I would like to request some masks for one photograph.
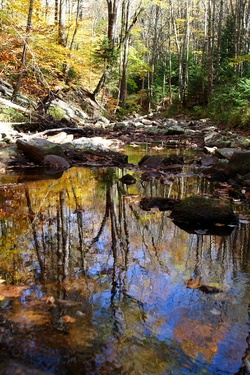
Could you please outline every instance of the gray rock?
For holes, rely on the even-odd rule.
[[[50,136],[46,139],[49,141],[55,143],[62,144],[70,142],[72,142],[74,138],[74,135],[72,134],[68,134],[64,132],[61,132],[55,135],[51,136]]]
[[[211,166],[216,164],[218,162],[218,158],[216,157],[204,157],[206,158],[202,158],[201,161],[201,165],[205,167]]]
[[[205,135],[204,138],[205,145],[209,147],[215,147],[213,146],[220,148],[230,147],[231,143],[231,140],[225,136],[221,134],[214,131],[212,131]]]
[[[217,127],[213,126],[210,126],[205,128],[204,127],[203,132],[204,134],[217,133]]]
[[[185,133],[185,129],[178,125],[172,125],[174,126],[170,126],[166,131],[165,134],[168,135],[176,135],[183,134]]]
[[[137,128],[144,128],[144,129],[148,126],[144,125],[142,125],[144,124],[140,121],[137,121],[133,123],[134,127]]]
[[[126,129],[128,127],[128,123],[124,121],[125,122],[117,122],[114,126],[114,130],[119,130]]]
[[[232,177],[236,176],[237,174],[241,175],[245,175],[249,173],[250,173],[250,151],[242,151],[238,152],[235,152],[229,161],[225,169],[225,172],[227,176]]]
[[[57,144],[55,144],[47,140],[38,138],[36,138],[29,141],[24,140],[19,138],[16,142],[17,147],[32,161],[36,162],[34,163],[39,163],[43,161],[44,157],[47,155],[52,155],[63,156],[63,150],[61,146]]]
[[[172,126],[176,126],[178,125],[178,121],[174,119],[170,118],[169,118],[164,121],[164,125],[165,127]]]
[[[229,160],[237,150],[234,148],[219,148],[221,149],[216,148],[215,151],[215,155],[216,155],[222,158],[227,159]]]
[[[48,111],[49,115],[50,114],[57,119],[62,119],[78,121],[78,122],[83,123],[88,117],[88,115],[80,109],[74,106],[70,105],[62,100],[58,98],[56,99],[55,99],[51,102]]]
[[[142,119],[141,122],[143,125],[152,125],[152,120],[148,119]]]
[[[204,139],[205,145],[209,147],[228,148],[236,148],[249,149],[250,147],[250,138],[237,135],[230,132],[224,134],[216,131],[214,127],[209,127],[211,128],[203,129],[204,135]]]
[[[248,149],[250,148],[250,138],[240,136],[236,135],[234,135],[231,140],[231,147],[237,148]]]
[[[98,118],[97,122],[102,123],[106,125],[109,125],[110,123],[110,122],[106,117],[102,116],[99,118]]]
[[[46,155],[41,163],[45,166],[51,169],[60,170],[65,170],[71,167],[68,161],[64,158],[59,156],[53,155]]]
[[[99,150],[117,149],[121,146],[121,142],[119,140],[113,139],[107,139],[100,137],[92,137],[90,138],[82,137],[77,139],[76,139],[71,142],[74,147],[80,148],[84,150],[88,149]]]

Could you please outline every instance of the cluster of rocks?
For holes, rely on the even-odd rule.
[[[135,116],[123,121],[113,122],[104,117],[100,117],[95,119],[85,119],[83,124],[77,126],[73,123],[72,127],[60,121],[54,124],[55,128],[63,124],[61,131],[71,133],[76,139],[82,131],[87,137],[98,136],[105,138],[118,138],[125,144],[135,141],[142,142],[161,141],[170,146],[175,146],[198,147],[202,146],[222,148],[231,148],[250,149],[250,137],[241,135],[227,130],[222,130],[211,124],[208,119],[194,121],[183,118],[177,119],[160,117],[156,114],[150,114],[146,116]],[[2,123],[0,133],[0,142],[9,144],[15,142],[18,137],[27,137],[21,130],[26,125],[19,123]]]
[[[2,123],[0,134],[2,138],[2,145],[8,143],[11,154],[11,164],[9,155],[0,150],[1,171],[5,172],[6,166],[29,166],[38,165],[57,170],[64,170],[73,165],[96,166],[123,166],[127,164],[128,160],[127,156],[123,154],[122,149],[125,144],[149,142],[159,140],[163,146],[195,148],[202,151],[200,158],[196,158],[195,162],[208,177],[215,179],[227,180],[240,174],[242,183],[248,185],[250,169],[249,164],[250,137],[224,131],[210,124],[209,120],[191,121],[182,117],[175,119],[160,118],[153,114],[145,116],[135,116],[121,122],[111,122],[102,117],[82,125],[46,130],[42,132],[29,134],[18,131],[13,124]],[[159,157],[142,159],[140,167],[151,169],[151,177],[146,172],[144,179],[151,178],[153,172],[161,170],[165,172],[181,172],[184,160],[165,160]],[[20,151],[24,158],[20,156]]]
[[[140,200],[139,205],[142,210],[149,211],[156,209],[162,211],[170,211],[173,222],[181,228],[189,232],[208,234],[226,235],[231,233],[235,225],[238,225],[238,219],[233,210],[232,203],[238,201],[243,202],[248,206],[250,202],[250,151],[241,151],[239,152],[234,152],[230,159],[220,165],[219,152],[218,156],[210,157],[206,157],[199,159],[200,173],[215,181],[219,183],[219,190],[223,189],[223,184],[227,185],[227,197],[221,200],[221,196],[216,197],[198,196],[194,195],[183,200],[173,199],[158,196],[144,197]],[[182,157],[174,156],[169,157],[148,155],[143,157],[139,163],[139,166],[142,170],[141,181],[149,181],[158,180],[163,184],[168,184],[180,175],[186,162]],[[130,185],[136,183],[136,179],[130,174],[125,174],[120,180],[123,184]],[[224,154],[223,150],[219,151]],[[224,164],[223,168],[220,166]]]
[[[58,111],[59,107],[63,117],[54,129],[47,129],[41,132],[24,133],[22,124],[1,123],[0,132],[0,144],[9,146],[7,154],[0,149],[0,170],[3,174],[7,168],[27,168],[40,167],[46,173],[58,175],[71,166],[113,166],[141,170],[141,181],[147,181],[158,179],[164,184],[182,172],[185,164],[189,163],[194,165],[209,179],[216,181],[225,182],[232,187],[231,193],[234,197],[249,201],[250,183],[250,137],[220,129],[212,124],[208,119],[194,121],[181,116],[174,118],[165,118],[154,113],[143,116],[134,115],[123,121],[111,121],[102,116],[93,117],[89,118],[85,113],[68,105],[59,98],[54,98],[49,104],[51,110]],[[222,204],[207,201],[197,203],[199,198],[194,197],[194,201],[180,202],[159,197],[143,198],[140,203],[141,208],[148,211],[155,207],[162,211],[170,209],[174,221],[181,226],[189,227],[188,218],[192,217],[192,225],[202,226],[206,222],[218,223],[223,225],[234,224],[238,222],[231,209]],[[154,142],[160,142],[162,146],[194,148],[199,152],[195,158],[188,160],[173,156],[169,157],[146,155],[141,160],[137,166],[128,165],[128,158],[123,152],[124,144]],[[134,177],[129,174],[124,176],[121,182],[128,185],[136,182]],[[198,216],[196,221],[194,215],[194,207],[204,207],[203,213],[196,209]],[[183,217],[186,209],[188,213]],[[177,211],[181,208],[181,214]]]

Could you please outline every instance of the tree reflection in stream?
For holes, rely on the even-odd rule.
[[[199,233],[188,233],[174,225],[168,216],[168,212],[146,212],[141,210],[138,203],[141,197],[160,196],[174,198],[182,198],[195,193],[204,194],[211,191],[212,185],[197,174],[191,177],[184,174],[165,186],[156,180],[141,183],[136,172],[137,184],[127,187],[118,180],[126,171],[113,169],[95,170],[71,168],[59,179],[8,185],[0,188],[1,209],[0,228],[0,277],[7,282],[0,285],[1,306],[0,317],[1,321],[0,348],[3,354],[0,363],[8,359],[15,359],[56,374],[232,374],[245,371],[241,359],[247,349],[250,276],[249,261],[250,242],[249,223],[244,220],[228,236],[206,235]],[[201,277],[205,284],[218,285],[224,292],[213,295],[204,294],[200,291],[188,289],[185,282],[191,277]]]

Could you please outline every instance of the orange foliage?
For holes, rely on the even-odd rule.
[[[195,319],[184,318],[175,326],[174,333],[175,337],[180,344],[183,351],[189,356],[194,358],[203,355],[205,360],[211,361],[214,356],[218,351],[218,345],[228,332],[228,324],[222,323],[216,328],[209,324]]]

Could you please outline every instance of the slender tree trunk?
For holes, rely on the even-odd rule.
[[[64,47],[68,46],[67,45],[67,40],[66,31],[66,0],[60,0],[59,7],[59,14],[58,33],[58,44]]]
[[[208,3],[208,97],[209,97],[213,90],[214,80],[214,40],[214,30],[215,24],[214,26],[215,8],[215,0],[209,0]]]
[[[127,40],[124,46],[122,58],[122,70],[121,74],[120,87],[119,104],[121,107],[125,107],[126,100],[127,96],[127,73],[128,55],[128,51],[129,45],[128,40]]]
[[[25,36],[23,49],[21,62],[20,71],[17,83],[14,89],[12,97],[12,101],[15,101],[18,93],[20,89],[22,81],[22,79],[24,75],[26,67],[26,60],[28,48],[28,44],[30,35],[32,20],[33,10],[34,4],[34,0],[30,0],[29,7],[26,29],[26,36]]]
[[[105,0],[107,1],[108,13],[108,25],[107,36],[110,50],[114,49],[115,45],[115,31],[117,18],[117,14],[119,2],[119,0]],[[110,70],[110,66],[111,62],[110,61],[106,61],[102,76],[101,77],[93,93],[94,97],[99,93],[104,86],[105,86],[108,75],[108,71]]]
[[[216,59],[215,74],[215,78],[216,84],[219,80],[220,71],[221,55],[221,40],[222,28],[223,14],[224,0],[222,0],[220,1],[219,14],[218,24],[217,43],[217,54]]]
[[[44,15],[44,19],[47,23],[48,14],[49,6],[49,0],[45,0],[45,8]]]
[[[72,50],[74,45],[75,40],[79,25],[80,8],[81,4],[81,0],[78,0],[77,3],[77,9],[75,22],[75,26],[73,34],[70,45],[70,50]]]
[[[108,30],[107,34],[109,43],[109,47],[111,51],[115,52],[115,48],[119,52],[122,48],[126,49],[126,44],[128,41],[131,31],[133,27],[137,21],[139,14],[144,10],[141,8],[137,9],[135,13],[129,26],[128,25],[123,36],[118,43],[115,43],[116,36],[115,32],[117,20],[119,4],[119,0],[107,0],[108,8]],[[106,59],[104,68],[103,73],[93,93],[94,98],[100,92],[105,85],[108,78],[112,76],[112,68],[114,67],[114,63],[113,59]],[[129,7],[129,0],[127,0]],[[126,67],[126,65],[123,66]]]
[[[59,15],[58,17],[59,13],[59,5],[58,1],[60,0],[55,0],[54,16],[55,25],[58,25],[59,19]]]
[[[119,4],[119,0],[107,0],[108,10],[108,39],[110,43],[110,48],[114,47],[115,32],[117,17],[118,8]]]
[[[178,78],[179,94],[179,98],[181,103],[183,103],[183,64],[182,51],[182,47],[178,38],[178,33],[177,29],[176,20],[174,16],[173,5],[172,0],[170,2],[170,4],[171,20],[173,28],[174,35],[177,52],[178,64]]]
[[[127,71],[128,57],[129,39],[127,39],[123,46],[121,48],[121,76],[119,84],[119,104],[121,107],[125,107],[125,103],[127,95]],[[120,40],[123,40],[127,32],[128,28],[129,13],[130,7],[130,2],[126,0],[123,0],[122,7],[121,25],[121,29]]]
[[[182,103],[185,107],[186,103],[186,99],[189,81],[189,57],[190,37],[190,7],[189,0],[186,0],[186,23],[185,34],[183,44],[183,59],[184,63],[183,82],[183,88]]]
[[[168,81],[169,99],[170,104],[172,104],[172,69],[172,46],[171,42],[172,28],[172,22],[169,22],[169,40],[168,44],[169,52],[169,59],[168,68],[169,70]]]

